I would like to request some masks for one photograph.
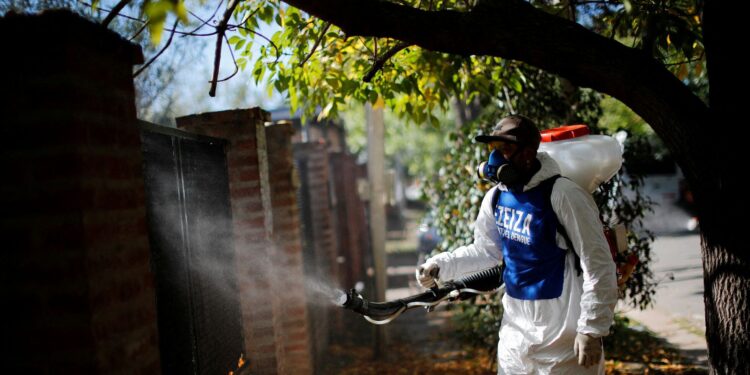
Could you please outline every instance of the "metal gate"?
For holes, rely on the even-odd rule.
[[[144,170],[152,261],[156,282],[158,321],[162,370],[163,374],[225,374],[236,367],[237,361],[243,350],[242,327],[233,253],[231,213],[225,151],[225,141],[191,134],[146,123],[141,123],[144,163]]]

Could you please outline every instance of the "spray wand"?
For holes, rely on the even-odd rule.
[[[447,300],[452,301],[466,299],[478,294],[488,294],[496,292],[503,286],[502,273],[503,275],[503,266],[497,266],[467,276],[459,279],[447,282],[441,286],[434,287],[429,291],[404,298],[385,302],[372,302],[365,300],[354,288],[346,293],[342,292],[337,302],[340,306],[360,314],[371,323],[380,325],[389,323],[405,311],[417,307],[424,307],[430,310],[439,304]]]

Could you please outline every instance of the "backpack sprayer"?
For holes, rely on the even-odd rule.
[[[337,301],[338,305],[363,315],[365,319],[371,323],[380,325],[389,323],[405,311],[418,307],[423,307],[431,310],[440,303],[447,301],[464,300],[479,294],[492,294],[502,287],[503,283],[502,277],[503,269],[501,265],[466,276],[459,279],[447,282],[441,286],[435,286],[429,291],[404,298],[385,302],[369,302],[353,288],[347,294],[342,291]]]

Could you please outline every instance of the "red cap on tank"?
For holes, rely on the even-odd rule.
[[[541,142],[550,142],[562,140],[575,138],[583,136],[590,134],[590,131],[587,125],[578,124],[576,125],[567,125],[541,131]]]

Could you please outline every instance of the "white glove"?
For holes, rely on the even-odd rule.
[[[574,352],[578,359],[578,364],[587,368],[598,363],[600,361],[602,354],[602,342],[601,338],[594,337],[587,334],[577,333],[574,344]]]
[[[436,263],[432,262],[427,262],[417,267],[416,272],[416,278],[418,282],[422,287],[427,288],[431,288],[436,285],[436,281],[439,271],[439,267]]]

